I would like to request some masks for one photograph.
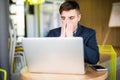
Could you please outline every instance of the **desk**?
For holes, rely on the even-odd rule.
[[[88,66],[87,71],[85,75],[78,75],[68,74],[70,75],[64,74],[52,74],[38,73],[40,74],[36,73],[30,73],[27,68],[28,67],[24,67],[20,72],[20,76],[22,80],[105,80],[107,77],[108,71],[103,71],[99,72],[95,71],[89,67]]]

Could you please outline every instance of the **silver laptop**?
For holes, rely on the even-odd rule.
[[[58,38],[53,37],[55,38],[23,38],[22,42],[24,51],[26,57],[28,68],[30,72],[47,73],[56,73],[73,74],[84,74],[85,72],[84,56],[83,39],[81,37],[71,38]]]

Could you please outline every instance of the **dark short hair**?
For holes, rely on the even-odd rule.
[[[67,0],[69,1],[64,1],[66,2],[62,3],[59,9],[59,11],[60,15],[63,11],[68,11],[74,9],[76,9],[80,14],[80,9],[79,4],[75,1]]]

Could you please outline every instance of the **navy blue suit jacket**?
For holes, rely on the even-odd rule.
[[[96,64],[99,60],[99,52],[96,40],[96,34],[95,30],[88,28],[78,24],[77,31],[76,29],[76,34],[74,34],[74,37],[83,37],[84,45],[84,56],[85,62],[89,63],[90,64]],[[57,28],[50,30],[47,36],[48,37],[60,37],[61,31],[61,27]]]

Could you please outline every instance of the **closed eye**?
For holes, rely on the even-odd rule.
[[[68,18],[70,19],[71,20],[72,20],[76,17],[72,16]]]
[[[65,17],[61,16],[61,19],[64,20],[65,20]]]

